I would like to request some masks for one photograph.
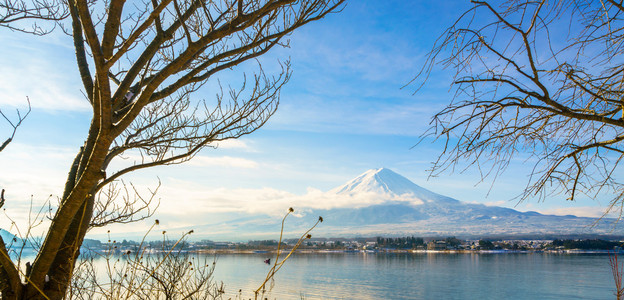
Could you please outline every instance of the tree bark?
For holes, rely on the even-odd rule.
[[[71,277],[77,260],[80,253],[80,247],[86,234],[92,215],[94,204],[94,196],[90,196],[80,210],[79,214],[76,215],[65,238],[48,274],[49,282],[44,284],[44,293],[51,299],[62,299],[65,295],[71,281]]]
[[[51,228],[33,265],[33,269],[28,281],[23,287],[21,299],[62,299],[65,295],[77,256],[92,216],[95,188],[100,181],[104,179],[104,175],[101,169],[112,140],[106,133],[101,130],[100,124],[92,122],[85,146],[81,149],[71,167],[69,172],[64,196],[51,225]],[[50,281],[46,284],[46,274]],[[76,164],[79,159],[80,163]]]
[[[138,19],[124,15],[124,0],[110,0],[105,11],[95,11],[90,1],[68,0],[65,4],[72,23],[73,39],[79,73],[93,112],[87,138],[70,167],[61,201],[30,272],[24,279],[9,257],[0,251],[0,287],[3,299],[63,299],[67,293],[80,248],[92,219],[98,190],[128,172],[159,165],[166,165],[185,161],[213,142],[236,138],[253,132],[264,124],[277,108],[280,89],[290,78],[289,63],[278,77],[268,78],[262,70],[254,78],[248,100],[240,98],[245,85],[237,93],[231,92],[231,105],[221,104],[221,95],[214,109],[205,106],[204,113],[195,110],[187,96],[205,83],[216,73],[262,55],[276,45],[281,45],[280,40],[296,29],[339,9],[344,0],[224,1],[220,4],[198,0],[179,2],[169,0],[146,2],[145,14],[138,14]],[[138,151],[140,155],[151,158],[126,167],[106,176],[106,167],[111,160],[126,151]],[[129,66],[119,62],[123,58],[133,58]],[[103,23],[103,32],[98,32],[98,25]],[[229,44],[231,38],[238,39],[238,43]],[[120,71],[114,75],[111,70]]]

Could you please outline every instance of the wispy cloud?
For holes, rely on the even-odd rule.
[[[4,41],[4,45],[0,50],[0,77],[0,106],[25,106],[27,96],[33,108],[46,110],[85,111],[89,109],[89,105],[80,92],[81,85],[79,79],[71,53],[65,49],[58,49],[59,45],[52,45],[48,44],[44,47],[35,47],[28,42],[31,37],[20,34],[18,38],[7,31],[0,36]]]
[[[190,166],[199,166],[203,167],[210,166],[231,167],[240,168],[246,168],[251,169],[256,168],[260,165],[258,163],[252,160],[244,158],[239,157],[223,156],[219,157],[203,156],[196,156],[190,161],[186,163]]]
[[[466,203],[475,204],[482,204],[486,206],[509,206],[509,201],[499,200],[500,201],[494,201],[482,202],[472,201]]]
[[[404,201],[416,205],[423,203],[410,197],[381,197],[376,193],[361,193],[353,195],[340,195],[326,192],[313,188],[308,188],[305,194],[299,195],[272,188],[261,188],[257,189],[237,188],[232,189],[220,188],[215,189],[202,186],[190,181],[185,181],[174,179],[167,179],[160,191],[159,196],[162,200],[157,214],[160,218],[179,225],[183,223],[187,226],[207,223],[206,217],[227,213],[262,214],[279,217],[290,207],[294,207],[298,211],[312,209],[359,208],[391,201]]]
[[[327,99],[320,96],[306,95],[291,96],[290,101],[284,101],[278,112],[267,127],[276,129],[295,130],[307,132],[351,133],[366,134],[397,135],[418,136],[428,127],[428,121],[431,116],[442,107],[435,105],[423,105],[417,101],[399,101],[392,103],[380,101],[376,103],[368,100],[357,100],[358,94],[348,98],[341,98]]]
[[[255,151],[249,143],[249,142],[244,141],[239,139],[231,139],[219,142],[214,145],[215,146],[219,149],[232,149],[243,150],[247,152],[253,152]]]
[[[603,217],[607,207],[585,206],[580,206],[578,207],[566,207],[543,209],[539,209],[537,210],[539,213],[553,215],[558,215],[562,216],[567,215],[572,215],[582,217],[594,217],[596,218]],[[617,212],[613,212],[605,216],[608,217],[613,217],[617,218],[618,216]]]
[[[8,218],[4,216],[0,217],[0,228],[10,228],[14,221],[22,230],[27,227],[29,213],[38,211],[48,200],[53,204],[57,203],[58,197],[63,188],[67,173],[67,169],[75,154],[75,149],[47,145],[35,146],[18,143],[12,143],[0,154],[0,188],[5,189],[6,202],[4,208]]]

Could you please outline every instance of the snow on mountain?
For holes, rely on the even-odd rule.
[[[346,207],[308,211],[312,215],[322,215],[326,221],[319,230],[323,234],[386,235],[407,234],[432,235],[509,235],[532,234],[624,234],[624,230],[614,220],[604,219],[596,225],[594,218],[583,218],[572,216],[562,216],[544,215],[534,212],[522,212],[508,208],[467,203],[429,191],[387,168],[369,170],[345,184],[331,190],[327,193],[347,197],[357,197],[362,194],[375,195],[379,200],[370,205],[350,208]]]
[[[309,202],[291,203],[299,217],[290,216],[286,223],[285,232],[286,236],[295,236],[309,229],[321,215],[325,221],[314,229],[313,235],[322,237],[384,236],[413,235],[420,236],[455,236],[459,237],[549,235],[624,235],[624,230],[621,224],[612,219],[605,218],[596,224],[596,219],[571,216],[544,215],[534,212],[522,212],[508,208],[468,203],[435,193],[417,185],[408,179],[386,168],[380,168],[367,171],[343,185],[315,196],[325,198],[338,203],[330,208],[319,209],[323,206],[305,206]],[[278,237],[282,219],[258,213],[254,214],[242,213],[238,218],[227,221],[181,228],[182,232],[195,228],[194,238],[203,238],[223,240],[271,239]]]
[[[372,192],[380,194],[389,194],[394,195],[427,193],[430,192],[415,184],[406,178],[386,168],[381,168],[379,169],[372,169],[367,171],[343,185],[333,189],[330,191],[331,193],[352,195],[358,193],[367,193]]]
[[[396,200],[410,201],[414,204],[420,204],[424,202],[442,202],[456,204],[457,200],[430,191],[416,184],[404,177],[387,168],[380,168],[378,169],[372,169],[367,171],[343,185],[329,191],[328,194],[333,194],[354,197],[364,194],[375,194],[377,198],[382,198],[389,201]]]
[[[304,219],[320,214],[326,221],[316,231],[323,236],[341,235],[345,236],[352,235],[402,235],[439,236],[512,235],[532,234],[536,235],[601,234],[624,234],[624,230],[614,220],[604,219],[596,225],[596,219],[571,216],[560,216],[544,215],[534,212],[522,212],[509,208],[468,203],[429,191],[389,169],[383,168],[369,170],[345,184],[331,190],[327,194],[345,198],[357,198],[364,194],[375,199],[370,205],[324,209],[307,210],[307,215]],[[303,220],[300,227],[305,227]]]

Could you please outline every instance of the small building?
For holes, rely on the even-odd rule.
[[[427,243],[427,250],[446,250],[447,248],[447,246],[446,241],[431,241]]]

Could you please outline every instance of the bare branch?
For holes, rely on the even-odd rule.
[[[63,1],[59,0],[2,0],[0,3],[0,27],[10,28],[9,29],[37,35],[43,35],[52,31],[56,25],[56,21],[61,21],[69,16],[69,12]],[[36,21],[42,21],[47,24],[43,26]]]
[[[453,85],[455,90],[454,101],[433,117],[430,128],[421,138],[444,141],[446,147],[431,170],[432,177],[454,168],[467,160],[468,166],[476,166],[481,172],[483,179],[489,176],[495,178],[507,168],[511,159],[519,155],[536,164],[520,200],[536,197],[542,201],[548,196],[563,193],[569,201],[581,194],[594,197],[608,189],[615,195],[610,204],[624,203],[620,190],[624,187],[617,177],[624,148],[624,119],[621,114],[624,107],[624,71],[618,58],[624,51],[620,41],[624,40],[621,4],[612,0],[601,4],[589,1],[577,1],[572,4],[555,1],[534,1],[514,0],[494,5],[485,1],[473,1],[475,5],[460,17],[436,42],[416,80],[422,86],[436,63],[456,71]],[[567,28],[569,38],[553,37],[549,28]]]
[[[122,176],[133,171],[156,166],[180,163],[190,159],[202,150],[220,141],[249,134],[261,128],[278,108],[280,90],[290,77],[289,62],[283,63],[281,73],[267,76],[258,60],[258,74],[241,76],[242,83],[239,89],[218,87],[215,99],[197,100],[192,97],[199,89],[208,89],[209,80],[218,80],[218,73],[257,58],[276,46],[287,46],[286,36],[300,27],[340,10],[345,0],[182,1],[152,0],[129,4],[120,0],[104,1],[67,1],[66,8],[72,19],[72,33],[79,73],[93,110],[93,117],[85,141],[71,166],[64,192],[38,255],[33,264],[28,283],[21,288],[24,299],[39,297],[42,292],[54,299],[66,297],[79,249],[88,228],[135,221],[153,215],[155,191],[151,191],[143,198],[131,184],[129,188],[120,180]],[[53,277],[49,284],[44,283],[45,275]],[[112,164],[118,169],[108,170]]]
[[[21,115],[23,114],[18,110],[16,112],[17,116],[17,120],[15,121],[11,121],[11,119],[0,110],[0,114],[4,119],[12,128],[13,129],[10,136],[0,145],[0,152],[5,149],[15,136],[17,129],[22,123],[25,118],[29,115],[31,111],[31,107],[29,99],[27,97],[28,109],[25,114]]]
[[[159,205],[159,201],[155,199],[157,192],[160,187],[160,181],[154,190],[149,190],[149,197],[142,197],[134,185],[131,184],[131,192],[122,180],[120,186],[115,182],[109,184],[106,190],[101,191],[98,195],[95,203],[94,214],[91,221],[90,228],[103,227],[112,223],[123,224],[132,223],[150,218],[155,212]]]

